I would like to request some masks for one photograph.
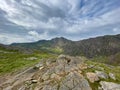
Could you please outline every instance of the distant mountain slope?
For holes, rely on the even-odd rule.
[[[84,55],[88,57],[91,57],[103,55],[112,55],[118,52],[120,52],[120,34],[118,35],[110,35],[94,38],[92,38],[80,41],[75,42],[68,46],[64,48],[66,54],[75,55]]]
[[[36,42],[28,43],[14,43],[10,45],[10,47],[14,47],[15,49],[15,47],[19,49],[30,50],[40,50],[48,52],[57,53],[61,53],[64,51],[62,50],[64,46],[68,46],[66,45],[71,43],[73,42],[62,37],[60,38],[55,38],[51,40],[41,40]]]
[[[79,41],[74,41],[68,40],[62,37],[60,38],[55,38],[51,40],[41,40],[37,42],[29,43],[14,43],[9,46],[9,47],[14,48],[20,49],[23,50],[38,50],[38,51],[40,50],[49,52],[58,53],[62,53],[70,55],[83,55],[87,57],[92,57],[104,55],[106,56],[113,55],[119,52],[120,52],[120,34],[116,35],[109,35],[93,38],[88,39]]]

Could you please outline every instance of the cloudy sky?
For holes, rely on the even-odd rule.
[[[50,39],[56,37],[64,37],[73,40],[79,40],[87,38],[111,34],[120,34],[120,0],[0,0],[0,43],[7,44],[9,44],[15,42],[30,42],[39,40],[44,39]]]

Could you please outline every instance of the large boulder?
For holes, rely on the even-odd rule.
[[[105,72],[101,71],[95,71],[99,78],[104,79],[108,79],[108,76]]]
[[[59,90],[92,90],[88,82],[82,75],[75,71],[70,73],[66,76],[65,76],[64,80],[60,83],[60,87]]]
[[[113,73],[109,73],[109,77],[114,80],[116,80],[116,78],[114,74]]]
[[[120,90],[120,84],[118,84],[111,82],[101,81],[100,84],[103,90]]]
[[[86,74],[86,75],[90,82],[93,83],[96,81],[99,81],[99,79],[96,73],[89,72],[87,73]]]

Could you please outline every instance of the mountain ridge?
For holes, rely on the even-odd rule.
[[[36,42],[26,43],[14,43],[10,45],[4,46],[9,48],[12,49],[17,49],[21,51],[21,50],[30,51],[42,51],[54,53],[62,53],[75,56],[82,56],[80,55],[84,56],[89,57],[89,58],[101,55],[109,56],[107,55],[113,55],[119,52],[120,52],[120,34],[116,34],[118,35],[107,35],[94,38],[91,38],[83,40],[75,41],[69,40],[63,37],[57,37],[50,40],[40,40]]]

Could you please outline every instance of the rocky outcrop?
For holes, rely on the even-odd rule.
[[[73,57],[62,55],[61,55],[57,58],[56,62],[54,62],[51,64],[46,66],[48,69],[47,70],[43,69],[44,74],[43,74],[39,76],[37,75],[33,76],[33,78],[38,77],[39,77],[39,84],[38,82],[35,88],[35,90],[40,90],[38,89],[43,90],[92,90],[88,82],[83,76],[81,73],[82,73],[81,69],[79,67],[81,63],[82,65],[83,61],[80,57]]]
[[[109,76],[105,71],[100,71],[96,70],[96,67],[98,66],[90,64],[90,67],[86,62],[85,58],[79,57],[75,57],[64,55],[60,55],[58,58],[54,59],[41,60],[41,62],[37,64],[18,76],[13,78],[0,86],[0,90],[120,90],[120,84],[113,83],[111,82],[107,82],[103,81],[111,78],[111,80],[116,79],[115,75],[109,72]]]
[[[82,73],[83,73],[82,71],[86,69],[87,69],[87,65],[85,63],[84,65],[84,60],[80,57],[74,57],[62,55],[61,55],[56,59],[58,60],[45,60],[42,62],[36,65],[35,65],[34,69],[37,70],[31,78],[31,79],[26,80],[23,82],[16,85],[12,87],[11,86],[11,90],[92,90],[92,89],[89,84],[89,83],[85,77],[84,77]]]

